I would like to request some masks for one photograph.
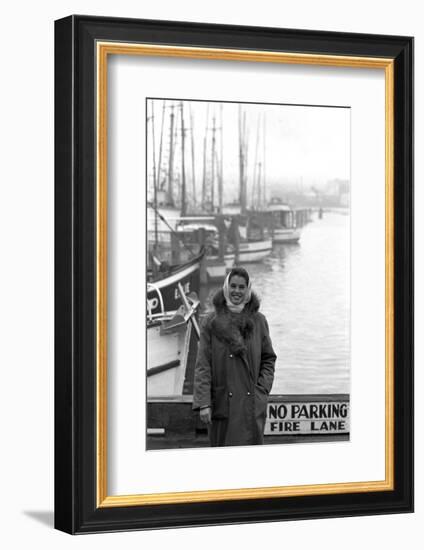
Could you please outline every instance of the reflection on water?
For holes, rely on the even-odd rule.
[[[252,278],[252,286],[261,299],[261,310],[267,317],[275,350],[278,355],[273,393],[349,393],[350,381],[350,261],[349,236],[350,219],[347,215],[325,213],[323,220],[316,219],[303,228],[300,244],[274,245],[272,255],[263,262],[245,266]],[[218,287],[210,286],[203,289],[203,303],[210,306],[210,297]]]

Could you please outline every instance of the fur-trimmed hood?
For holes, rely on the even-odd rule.
[[[254,317],[258,311],[260,306],[259,300],[256,294],[252,292],[251,299],[240,313],[232,313],[227,306],[222,288],[215,295],[213,299],[213,303],[215,311],[208,319],[209,330],[220,340],[228,345],[231,352],[235,354],[240,355],[246,351],[246,340],[248,340],[254,328]]]
[[[212,302],[214,306],[216,313],[220,314],[224,312],[229,312],[228,308],[227,308],[223,290],[219,289],[215,294]],[[242,313],[254,314],[259,310],[260,304],[259,298],[257,296],[254,291],[252,291],[250,300],[245,306]]]

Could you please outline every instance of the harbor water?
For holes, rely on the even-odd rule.
[[[274,244],[271,256],[261,262],[244,265],[252,279],[252,286],[261,299],[261,310],[267,318],[277,359],[273,393],[290,394],[317,394],[350,393],[350,217],[341,212],[326,212],[321,220],[315,215],[312,222],[302,228],[301,238],[298,244]],[[211,298],[220,285],[203,286],[201,300],[206,310],[211,307]]]

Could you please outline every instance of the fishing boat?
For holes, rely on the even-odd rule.
[[[239,247],[239,263],[249,263],[258,262],[269,256],[272,250],[272,239],[264,239],[266,240],[240,242]]]
[[[235,257],[235,253],[225,254],[223,262],[219,257],[218,254],[206,255],[206,269],[208,282],[211,283],[223,281],[228,273],[234,265]]]
[[[178,233],[184,235],[184,240],[186,244],[191,247],[200,242],[205,246],[205,256],[204,260],[207,279],[208,283],[223,281],[229,270],[233,267],[235,258],[234,247],[230,244],[225,242],[225,237],[219,233],[217,226],[210,223],[203,222],[199,220],[193,223],[187,223],[182,218],[177,228]],[[223,253],[219,252],[221,247],[223,248]],[[200,232],[202,232],[202,237],[200,238]],[[220,231],[225,231],[222,227]],[[220,243],[222,239],[222,245]]]
[[[248,211],[247,202],[247,167],[248,135],[246,120],[246,116],[239,104],[239,195],[240,215],[233,218],[233,229],[232,233],[233,243],[236,248],[237,259],[239,263],[259,262],[271,254],[272,248],[272,240],[268,233],[263,217],[253,208]],[[261,180],[261,173],[262,163],[257,163],[257,157],[254,162],[259,166],[258,176],[255,171],[253,177],[252,206],[258,207],[265,196],[264,181]],[[258,149],[259,138],[259,120],[258,122],[258,131],[256,149]]]
[[[256,212],[246,212],[246,215],[232,215],[231,224],[228,231],[229,242],[234,246],[237,263],[248,263],[259,262],[271,254],[272,250],[272,239],[264,222],[264,217]]]
[[[162,261],[151,253],[151,267],[147,273],[147,314],[152,315],[160,313],[175,312],[181,304],[179,286],[180,284],[187,295],[192,292],[199,293],[200,283],[200,270],[201,264],[204,254],[204,249],[201,249],[199,253],[186,262],[172,265],[165,261]]]
[[[190,391],[192,386],[192,375],[188,378],[187,366],[193,362],[196,349],[195,344],[199,336],[199,328],[197,323],[196,314],[200,303],[195,293],[186,294],[180,282],[177,286],[180,306],[174,311],[165,310],[165,300],[160,289],[155,285],[148,284],[148,294],[157,296],[159,304],[159,311],[154,312],[148,308],[146,325],[147,333],[147,392],[148,402],[159,398],[166,401],[181,398],[185,391]]]
[[[147,212],[146,297],[146,373],[147,399],[147,423],[148,433],[154,422],[155,413],[152,408],[152,403],[161,402],[160,410],[166,412],[169,403],[182,400],[187,393],[192,393],[194,363],[197,350],[199,331],[196,316],[200,303],[197,297],[200,287],[200,273],[205,251],[201,243],[191,247],[176,230],[176,220],[185,214],[187,206],[186,188],[184,164],[181,168],[180,189],[176,183],[177,179],[175,172],[176,136],[174,129],[176,122],[176,112],[180,114],[181,155],[184,160],[184,120],[182,103],[178,106],[170,105],[170,129],[168,163],[162,159],[163,125],[167,104],[163,103],[162,118],[158,158],[155,154],[154,123],[154,102],[150,102],[150,137],[152,165],[150,184],[150,193]]]
[[[295,243],[299,241],[301,234],[300,229],[296,227],[296,217],[295,212],[289,205],[279,202],[269,204],[266,210],[270,217],[270,230],[272,234],[272,241],[275,243]]]

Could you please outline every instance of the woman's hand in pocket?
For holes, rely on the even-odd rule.
[[[200,419],[203,423],[208,424],[212,423],[211,422],[211,408],[209,407],[205,407],[207,408],[204,408],[199,411]]]

